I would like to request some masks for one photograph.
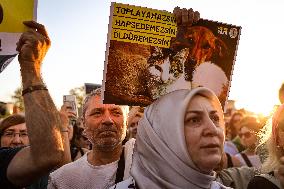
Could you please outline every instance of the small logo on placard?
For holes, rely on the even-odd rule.
[[[229,36],[232,38],[236,38],[238,36],[238,32],[237,28],[231,28],[229,32]]]

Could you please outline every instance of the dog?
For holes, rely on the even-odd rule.
[[[171,49],[175,52],[185,48],[189,48],[189,54],[186,62],[194,66],[194,68],[198,66],[204,62],[213,61],[217,58],[221,58],[227,56],[227,47],[225,43],[219,38],[215,36],[211,30],[205,27],[201,26],[194,26],[190,27],[182,27],[178,28],[178,32],[176,38],[172,38],[171,45]]]
[[[222,104],[226,97],[226,92],[228,88],[228,80],[226,74],[219,66],[215,64],[215,60],[227,56],[227,47],[224,42],[213,34],[214,33],[207,28],[202,26],[195,26],[191,27],[182,27],[178,29],[177,37],[172,39],[171,45],[169,49],[156,47],[151,47],[151,55],[148,59],[148,72],[150,75],[147,80],[147,87],[151,98],[156,99],[161,96],[175,90],[184,88],[189,89],[200,86],[207,87],[214,91],[217,96],[221,97]]]

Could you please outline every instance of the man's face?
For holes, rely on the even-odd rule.
[[[1,137],[1,147],[12,147],[12,148],[16,147],[29,145],[29,140],[27,132],[26,124],[24,123],[16,125],[12,126],[11,126],[4,130],[3,134]]]
[[[110,151],[114,149],[117,145],[121,143],[125,136],[125,131],[126,129],[124,125],[124,118],[122,109],[120,106],[112,104],[101,104],[100,97],[96,95],[90,98],[88,105],[85,115],[85,125],[87,138],[92,142],[93,148],[98,149],[104,151]]]

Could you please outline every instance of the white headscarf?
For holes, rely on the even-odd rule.
[[[200,94],[214,100],[218,101],[218,99],[213,92],[204,87],[200,87],[192,90],[178,90],[170,93],[162,97],[145,109],[144,117],[139,121],[138,132],[133,157],[133,162],[131,170],[131,174],[138,185],[140,189],[148,188],[146,189],[168,188],[172,189],[185,188],[195,189],[208,188],[220,188],[220,184],[214,181],[216,175],[214,171],[209,175],[201,173],[192,161],[187,150],[184,131],[184,122],[185,112],[189,103],[193,96]]]

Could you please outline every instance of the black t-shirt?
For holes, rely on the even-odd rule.
[[[1,149],[0,147],[0,184],[1,188],[9,189],[13,189],[17,188],[7,179],[7,169],[9,164],[13,158],[22,148],[23,147],[15,148],[7,148],[2,147]]]
[[[273,183],[267,179],[263,177],[259,176],[256,176],[252,178],[248,185],[247,189],[279,189],[278,186],[277,186]],[[274,176],[274,173],[272,172],[268,173],[272,176]]]

